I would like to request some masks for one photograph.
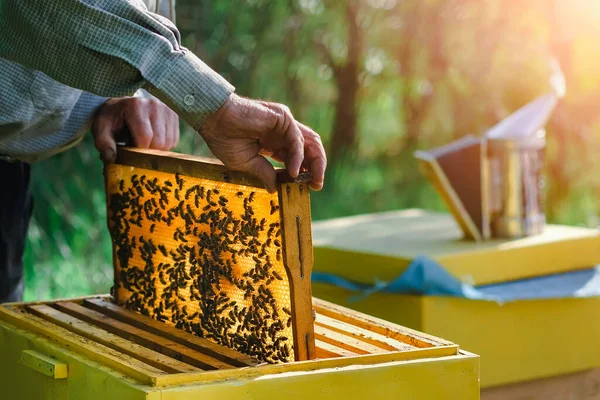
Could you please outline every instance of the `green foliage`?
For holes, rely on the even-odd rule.
[[[443,204],[418,171],[412,153],[415,149],[436,147],[468,133],[481,133],[522,105],[549,90],[550,60],[556,56],[564,69],[568,84],[568,93],[548,126],[547,213],[552,222],[589,225],[597,222],[600,181],[593,172],[599,167],[595,151],[600,148],[596,105],[600,102],[600,55],[596,40],[600,31],[600,9],[595,0],[577,0],[577,6],[558,0],[511,1],[503,0],[432,0],[420,1],[366,0],[264,0],[212,1],[178,0],[178,22],[185,45],[234,84],[239,94],[287,103],[296,116],[321,134],[330,154],[344,141],[350,144],[329,169],[325,190],[311,196],[314,220],[353,214],[411,207],[444,209]],[[26,257],[26,299],[48,298],[107,292],[112,281],[111,250],[105,220],[105,207],[100,163],[89,138],[82,145],[34,167],[35,212]],[[200,137],[183,124],[180,152],[209,154]],[[355,93],[356,99],[345,113],[339,113],[341,105]],[[345,82],[358,81],[356,94]]]

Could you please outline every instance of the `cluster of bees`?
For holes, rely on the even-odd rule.
[[[281,231],[279,212],[276,196],[255,189],[176,175],[153,172],[150,178],[141,172],[120,181],[109,197],[109,226],[114,246],[117,266],[116,287],[120,303],[128,308],[247,354],[263,362],[293,361],[292,324],[289,284],[282,262]]]

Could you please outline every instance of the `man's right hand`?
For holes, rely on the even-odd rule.
[[[92,129],[95,145],[99,152],[103,161],[107,163],[114,162],[116,157],[116,137],[122,130],[124,126],[128,127],[135,145],[140,148],[146,148],[160,150],[170,150],[175,147],[179,139],[179,128],[177,115],[163,103],[153,98],[129,97],[109,99],[97,112],[93,122]]]
[[[302,171],[310,171],[312,175],[311,188],[319,191],[323,186],[324,176],[327,162],[325,152],[319,135],[308,127],[296,121],[288,108],[281,104],[265,102],[243,98],[232,94],[222,107],[207,119],[200,132],[213,154],[223,162],[225,166],[234,170],[248,172],[258,177],[270,192],[276,191],[276,175],[274,169],[265,156],[284,162],[291,176],[295,177]]]

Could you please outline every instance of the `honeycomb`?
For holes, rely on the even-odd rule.
[[[113,243],[115,271],[114,294],[119,304],[129,309],[247,354],[263,362],[276,363],[294,360],[290,284],[282,259],[282,235],[278,196],[259,188],[116,164],[106,166],[108,224]]]

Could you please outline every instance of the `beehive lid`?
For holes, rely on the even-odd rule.
[[[548,225],[543,234],[515,240],[492,240],[484,242],[473,242],[462,239],[462,232],[449,214],[412,209],[348,217],[316,222],[313,226],[313,240],[315,256],[315,271],[332,273],[354,281],[372,284],[375,279],[389,280],[398,277],[416,256],[422,255],[435,259],[455,277],[477,285],[515,280],[586,268],[600,263],[600,231],[593,229],[555,225]]]

